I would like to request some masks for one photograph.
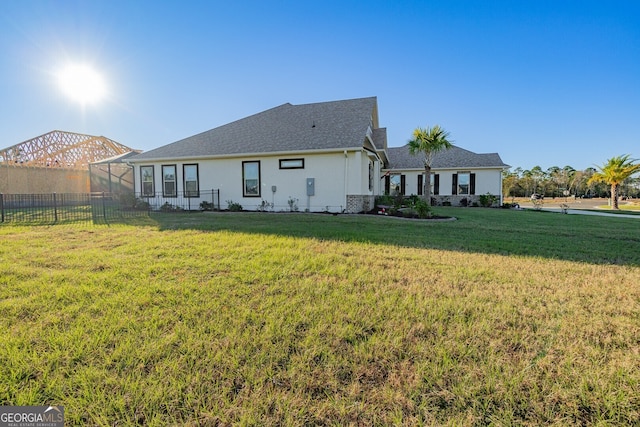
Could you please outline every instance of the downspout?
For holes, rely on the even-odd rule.
[[[345,208],[348,209],[347,195],[348,187],[348,155],[347,150],[344,150],[344,155],[345,159],[344,166],[344,194]]]
[[[504,203],[504,202],[503,196],[504,198],[503,190],[503,170],[500,170],[499,175],[499,183],[500,199],[499,204],[501,207]]]

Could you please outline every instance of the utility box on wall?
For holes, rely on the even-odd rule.
[[[314,196],[315,194],[315,178],[307,178],[306,182],[307,192],[307,196]]]

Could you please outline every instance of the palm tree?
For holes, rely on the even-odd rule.
[[[431,128],[416,128],[413,132],[413,139],[408,141],[409,150],[412,155],[424,154],[425,178],[425,185],[424,198],[428,205],[431,206],[431,167],[434,156],[437,152],[451,148],[453,145],[449,139],[449,133],[438,125]]]
[[[596,166],[598,170],[593,174],[589,180],[589,183],[603,182],[611,186],[612,209],[619,209],[618,202],[618,191],[621,183],[632,175],[640,171],[640,164],[636,164],[634,159],[630,159],[628,154],[609,159],[603,166]]]

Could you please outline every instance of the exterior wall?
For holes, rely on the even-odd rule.
[[[499,197],[500,205],[502,202],[502,169],[449,169],[447,170],[433,170],[432,172],[439,175],[439,195],[432,195],[438,203],[449,202],[454,206],[460,205],[461,200],[464,199],[471,203],[477,202],[480,195],[485,195],[488,193]],[[467,171],[475,174],[475,195],[452,195],[452,190],[453,174],[463,171]],[[400,173],[405,175],[405,195],[418,195],[418,176],[425,173],[421,170],[405,170],[403,171],[392,171],[392,173]]]
[[[201,193],[215,189],[220,191],[221,208],[226,209],[229,201],[240,204],[246,210],[258,210],[265,204],[270,204],[268,210],[287,211],[295,205],[299,211],[326,212],[363,212],[365,204],[372,204],[369,200],[375,195],[376,169],[379,177],[379,165],[374,165],[374,189],[369,191],[369,158],[364,150],[316,154],[304,154],[294,153],[287,155],[197,160],[182,159],[173,161],[135,163],[135,188],[137,193],[141,192],[140,166],[154,166],[154,185],[156,194],[162,194],[162,165],[175,165],[177,174],[177,189],[179,194],[184,191],[183,180],[183,164],[198,164],[199,186]],[[260,197],[243,197],[243,161],[260,161]],[[304,169],[280,169],[280,159],[304,159]],[[315,178],[315,191],[313,196],[307,196],[307,178]],[[209,201],[202,198],[191,198],[190,207],[197,207],[201,201]],[[172,198],[158,200],[160,205],[166,202],[172,204],[178,199]]]
[[[468,171],[476,174],[475,195],[483,195],[488,193],[494,195],[501,196],[502,190],[502,169],[457,169],[455,170],[439,170],[434,172],[440,174],[440,195],[452,195],[452,186],[453,174],[454,174],[460,171]]]
[[[76,170],[57,168],[29,167],[20,166],[0,165],[0,193],[11,194],[32,194],[61,193],[86,193],[90,191],[89,178],[89,172],[86,170]]]

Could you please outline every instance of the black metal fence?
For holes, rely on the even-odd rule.
[[[121,199],[121,195],[106,193],[52,193],[48,194],[0,194],[0,223],[58,223],[92,221],[98,223],[103,223],[129,217],[148,216],[148,210],[139,210],[125,204]]]
[[[142,206],[152,211],[169,212],[185,211],[204,210],[220,210],[220,199],[219,190],[198,191],[197,193],[177,192],[171,195],[167,195],[162,193],[147,194],[135,193],[134,197],[136,206]]]
[[[197,197],[188,197],[183,194],[178,194],[174,197],[167,197],[160,194],[152,196],[143,196],[132,193],[109,193],[105,192],[83,193],[18,194],[0,194],[0,223],[31,223],[48,224],[89,221],[96,223],[103,223],[116,222],[123,219],[149,216],[150,211],[165,212],[175,212],[201,210],[220,210],[219,190],[212,190],[205,192],[200,192]]]

